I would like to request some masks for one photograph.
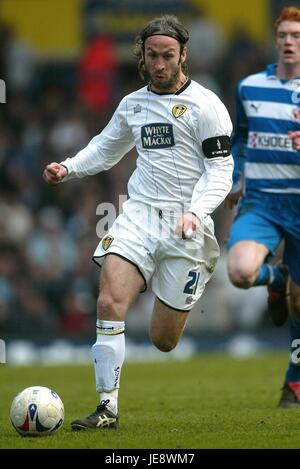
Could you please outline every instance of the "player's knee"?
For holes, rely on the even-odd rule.
[[[169,352],[175,348],[177,344],[177,340],[171,339],[166,337],[162,337],[162,336],[152,334],[151,337],[150,336],[152,342],[155,346],[157,348],[161,351],[164,352]]]
[[[255,276],[251,270],[246,268],[247,267],[242,268],[238,267],[231,267],[228,271],[229,277],[232,284],[238,288],[247,289],[251,287],[252,286],[255,279]]]
[[[169,352],[175,348],[176,344],[177,343],[173,343],[164,341],[155,341],[153,343],[157,349],[163,352]]]

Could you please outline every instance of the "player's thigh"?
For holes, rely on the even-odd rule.
[[[282,235],[274,221],[268,215],[261,212],[254,207],[253,210],[248,208],[247,204],[243,204],[237,215],[229,232],[229,239],[227,244],[229,272],[236,270],[242,272],[248,269],[250,273],[256,271],[268,255],[273,256],[282,239]]]
[[[144,279],[144,287],[142,290],[146,289],[155,269],[155,263],[151,254],[155,247],[155,243],[147,230],[148,217],[149,208],[143,204],[128,200],[123,206],[123,213],[119,215],[106,235],[102,239],[94,252],[93,259],[98,265],[102,266],[107,255],[113,254],[125,260],[134,265]],[[118,272],[116,269],[115,276],[118,277]]]
[[[98,302],[98,316],[100,319],[115,320],[124,320],[125,317],[128,310],[139,294],[144,287],[144,280],[136,266],[124,259],[114,254],[110,254],[105,257],[100,277],[100,292]],[[114,318],[111,317],[113,313]]]
[[[241,206],[237,214],[229,231],[229,238],[227,244],[227,249],[230,250],[232,246],[241,241],[254,241],[259,244],[263,244],[269,250],[271,254],[274,254],[282,239],[282,234],[278,226],[277,222],[267,208],[254,206],[243,203]]]
[[[152,278],[152,290],[160,302],[171,309],[180,312],[189,312],[200,297],[204,291],[205,285],[211,276],[213,270],[208,262],[199,260],[199,251],[196,249],[189,252],[181,252],[177,251],[178,257],[171,257],[165,256],[165,258],[157,263],[157,267]]]
[[[175,347],[183,331],[189,312],[181,311],[176,310],[164,304],[158,299],[156,299],[151,319],[150,328],[150,337],[153,343],[162,351],[169,351]]]

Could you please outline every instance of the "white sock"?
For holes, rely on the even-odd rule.
[[[110,401],[105,405],[116,414],[118,414],[118,389],[116,389],[108,393],[104,392],[101,392],[99,396],[100,396],[100,404],[104,401]]]
[[[110,402],[107,404],[113,412],[117,413],[118,409],[118,391],[120,380],[121,369],[125,358],[125,339],[124,335],[125,327],[125,322],[97,320],[97,339],[92,348],[92,354],[95,368],[96,388],[97,391],[100,395],[100,401],[109,399]]]

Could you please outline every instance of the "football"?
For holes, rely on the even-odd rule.
[[[13,400],[10,411],[10,418],[13,426],[20,435],[27,436],[34,436],[52,434],[58,430],[62,425],[64,421],[64,406],[60,398],[56,392],[49,388],[40,386],[31,386],[19,392]]]

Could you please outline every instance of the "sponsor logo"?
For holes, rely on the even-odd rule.
[[[114,386],[117,387],[119,383],[120,371],[120,367],[118,367],[114,369],[115,379]]]
[[[174,146],[175,144],[173,132],[173,128],[172,124],[156,123],[146,125],[141,128],[141,136],[142,144],[143,148],[150,149],[158,149],[170,147]]]
[[[96,326],[97,328],[98,329],[102,331],[113,331],[114,329],[114,327],[108,327]]]
[[[187,108],[185,105],[179,104],[172,107],[172,113],[175,118],[179,118],[180,117],[186,112]]]
[[[104,239],[103,237],[102,243],[102,247],[105,251],[109,248],[112,243],[114,239],[113,237],[108,235]]]
[[[134,108],[134,114],[139,113],[140,113],[142,109],[140,105],[138,103]]]
[[[98,421],[96,425],[98,427],[109,427],[110,425],[111,424],[116,422],[116,418],[108,417],[104,414],[103,415],[98,417]]]
[[[250,107],[252,107],[257,113],[259,109],[261,105],[262,104],[257,104],[252,103],[251,102]]]
[[[188,296],[186,299],[185,304],[189,305],[193,303],[193,296]]]
[[[274,135],[261,134],[253,132],[249,134],[248,141],[248,148],[255,148],[278,149],[284,149],[288,150],[292,149],[292,142],[290,138],[286,136]]]

